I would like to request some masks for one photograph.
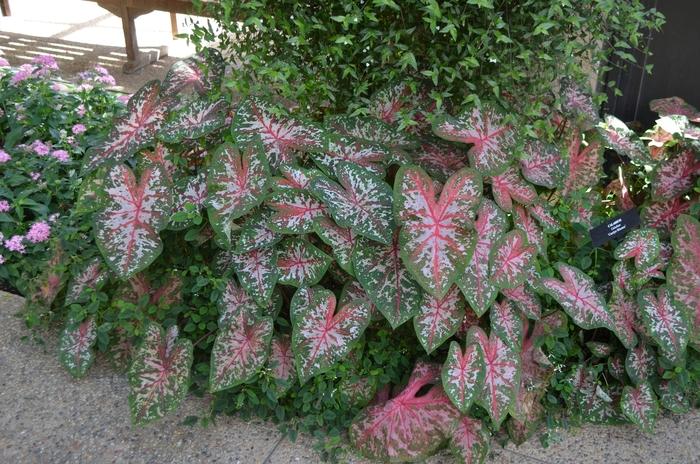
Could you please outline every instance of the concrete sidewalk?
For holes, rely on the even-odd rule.
[[[275,425],[256,420],[247,422],[235,417],[221,417],[209,428],[182,425],[183,420],[190,415],[200,415],[207,407],[207,401],[190,396],[176,413],[146,427],[131,427],[127,402],[128,389],[125,377],[114,372],[99,358],[84,379],[74,380],[63,370],[56,358],[55,337],[49,336],[45,347],[20,340],[29,333],[16,315],[22,304],[21,298],[0,291],[0,371],[0,463],[268,463],[272,464],[321,462],[310,438],[300,437],[295,444],[282,438]],[[545,450],[535,442],[502,450],[495,444],[489,463],[494,464],[583,463],[589,464],[700,463],[700,412],[696,411],[686,416],[663,416],[653,436],[645,436],[632,427],[587,427],[570,434],[560,443]],[[454,463],[448,454],[431,459],[430,463]],[[351,457],[348,462],[359,463],[364,461]]]

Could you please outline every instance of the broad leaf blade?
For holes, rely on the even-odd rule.
[[[690,203],[681,199],[681,197],[676,197],[670,201],[655,202],[651,203],[641,210],[642,227],[650,227],[658,229],[663,232],[670,233],[674,228],[678,217],[683,214],[687,214],[690,208]]]
[[[652,229],[646,228],[631,231],[614,251],[614,258],[620,260],[634,258],[635,267],[639,269],[647,267],[651,265],[657,260],[660,249],[660,243],[658,233]]]
[[[625,123],[614,116],[606,115],[603,123],[597,126],[598,131],[606,142],[608,146],[620,154],[628,157],[632,160],[638,162],[646,162],[651,160],[649,151],[645,145],[639,138]]]
[[[65,301],[65,306],[69,306],[70,304],[82,301],[84,297],[83,292],[87,289],[97,289],[103,285],[108,279],[107,271],[103,269],[101,261],[97,256],[83,265],[78,272],[69,283],[67,287]]]
[[[695,178],[700,171],[700,162],[693,150],[687,150],[658,165],[651,180],[652,187],[652,198],[658,201],[666,201],[671,200],[677,196],[686,192],[692,188],[695,182]]]
[[[239,254],[235,254],[231,256],[231,263],[243,288],[251,295],[260,306],[265,306],[269,303],[272,293],[280,275],[278,265],[277,267],[278,256],[277,251],[271,248],[262,248]]]
[[[573,119],[575,123],[584,129],[589,129],[596,125],[599,121],[598,112],[598,108],[594,105],[592,97],[589,91],[585,90],[572,79],[566,78],[561,80],[561,96],[563,113],[568,117]]]
[[[93,351],[93,347],[97,338],[97,326],[93,316],[77,324],[69,322],[62,333],[59,342],[59,359],[61,363],[69,372],[73,377],[78,378],[83,377],[94,361],[95,355]]]
[[[688,315],[691,331],[691,337],[693,345],[700,346],[700,293],[697,289],[700,289],[700,221],[688,215],[681,215],[678,220],[672,235],[673,255],[671,263],[667,271],[667,278],[674,300],[684,308]]]
[[[489,257],[490,279],[498,288],[513,288],[518,286],[524,282],[528,275],[537,251],[534,246],[528,244],[525,234],[519,230],[513,230],[497,240],[494,244]]]
[[[272,372],[275,383],[275,393],[278,398],[284,395],[291,387],[296,379],[296,374],[294,368],[294,356],[291,347],[291,336],[284,334],[272,336],[270,354],[268,362],[268,367]]]
[[[467,158],[466,151],[437,139],[434,141],[423,141],[419,149],[414,153],[412,153],[413,160],[429,174],[433,178],[442,183],[446,182],[449,177],[467,165],[466,160]]]
[[[323,242],[330,246],[337,263],[340,267],[351,275],[355,276],[352,260],[353,254],[358,242],[358,237],[351,229],[338,226],[332,219],[325,217],[318,217],[314,222],[313,229]]]
[[[269,223],[272,215],[272,211],[263,209],[259,209],[251,216],[246,221],[241,227],[236,246],[236,252],[243,253],[249,252],[255,249],[269,247],[275,244],[281,240],[283,236],[270,228]]]
[[[585,190],[596,185],[602,176],[603,151],[603,147],[599,140],[594,138],[590,140],[586,139],[587,144],[583,144],[583,139],[580,131],[574,130],[571,134],[571,138],[568,146],[569,156],[568,163],[569,165],[568,174],[565,180],[563,193],[567,195],[573,192]]]
[[[443,298],[437,298],[431,295],[425,295],[414,320],[414,329],[418,338],[426,353],[430,354],[446,340],[457,332],[465,315],[465,303],[457,287],[453,286]]]
[[[561,186],[568,170],[568,165],[567,160],[563,159],[557,146],[549,144],[537,140],[530,141],[524,145],[525,156],[520,162],[521,171],[526,180],[534,184],[553,189]]]
[[[479,345],[469,344],[463,352],[458,342],[452,341],[450,345],[448,354],[442,369],[442,383],[446,393],[452,402],[462,414],[466,414],[475,398],[482,388],[485,374],[485,368],[483,354]]]
[[[212,103],[206,100],[194,100],[196,101],[190,102],[171,119],[163,124],[158,134],[159,138],[164,141],[170,143],[177,143],[184,139],[196,139],[204,136],[224,126],[229,108],[228,103],[224,100],[218,100]]]
[[[306,234],[313,230],[313,220],[325,215],[325,206],[305,191],[289,189],[275,191],[265,203],[272,211],[272,215],[269,220],[269,224],[271,229],[277,232],[287,234]]]
[[[657,415],[659,410],[657,399],[650,384],[645,382],[635,388],[628,386],[624,387],[621,402],[621,408],[625,416],[647,433],[651,433],[654,429]]]
[[[279,270],[279,283],[298,287],[314,285],[319,282],[327,270],[333,259],[307,241],[301,238],[290,238],[283,241],[279,247],[277,266]]]
[[[520,177],[518,171],[515,167],[511,166],[502,173],[491,178],[492,192],[494,199],[501,209],[507,212],[511,212],[513,207],[513,201],[526,205],[533,203],[537,197],[537,193],[533,187]]]
[[[508,300],[500,302],[495,302],[492,306],[490,312],[490,321],[491,333],[496,335],[499,338],[504,341],[516,351],[521,351],[525,330],[521,317],[515,305]]]
[[[660,286],[656,297],[652,289],[643,290],[638,295],[638,304],[642,320],[650,335],[659,346],[664,354],[671,362],[678,363],[683,359],[689,335],[688,321],[683,310],[676,305],[671,296],[669,289],[665,286]]]
[[[542,311],[542,305],[539,298],[530,285],[524,283],[511,289],[501,289],[501,293],[509,300],[513,302],[519,310],[525,314],[530,319],[540,319]]]
[[[162,87],[161,94],[168,95],[174,95],[180,92],[187,87],[192,87],[198,94],[202,95],[220,88],[225,68],[225,62],[219,51],[213,48],[208,48],[202,53],[174,63],[166,75]]]

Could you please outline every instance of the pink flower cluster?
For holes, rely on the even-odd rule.
[[[0,67],[10,67],[10,65],[8,61],[5,58],[1,57],[0,58]]]
[[[92,70],[79,73],[78,76],[80,80],[79,90],[88,90],[92,89],[94,83],[108,86],[112,86],[116,85],[116,81],[106,68],[98,65]]]
[[[10,209],[10,205],[8,201],[6,200],[0,200],[0,213],[4,213],[9,211]]]
[[[33,224],[30,228],[26,235],[26,239],[33,243],[40,243],[46,241],[50,235],[51,229],[48,223],[41,221]]]
[[[4,241],[4,247],[10,251],[17,252],[21,254],[25,254],[25,246],[23,243],[24,237],[20,235],[14,235],[9,239]]]
[[[35,140],[30,146],[30,147],[37,155],[42,156],[47,156],[50,152],[50,147],[42,141],[38,140]]]
[[[56,159],[60,162],[62,163],[66,163],[70,162],[70,156],[66,150],[55,150],[51,152],[51,156]]]
[[[49,75],[52,71],[60,69],[54,57],[50,55],[39,55],[32,59],[31,63],[24,64],[20,65],[17,71],[10,80],[11,85],[15,85],[31,77],[43,77]]]
[[[1,149],[0,150],[0,164],[3,164],[11,160],[12,159],[10,155],[5,151]]]
[[[72,128],[72,132],[74,135],[78,135],[83,133],[87,131],[86,127],[82,124],[75,124]]]

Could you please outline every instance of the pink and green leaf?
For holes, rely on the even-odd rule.
[[[620,404],[622,411],[626,417],[634,423],[643,431],[650,434],[654,429],[659,408],[657,398],[651,386],[648,382],[644,382],[635,388],[630,386],[624,387]]]
[[[203,137],[225,125],[226,119],[229,109],[229,104],[224,100],[219,100],[212,102],[203,99],[199,99],[188,103],[183,109],[176,113],[174,117],[163,124],[158,133],[158,137],[162,140],[169,143],[177,143],[185,139],[196,139]]]
[[[561,81],[561,100],[563,113],[584,129],[589,129],[596,125],[599,121],[598,110],[589,91],[585,90],[577,83],[572,79],[566,78]]]
[[[674,115],[679,115],[686,116],[690,122],[700,122],[700,112],[694,107],[681,98],[675,96],[664,98],[651,100],[649,104],[651,111],[658,113],[659,117]]]
[[[520,383],[521,369],[519,353],[493,333],[488,338],[480,327],[471,327],[467,339],[467,344],[477,344],[483,352],[485,372],[483,387],[475,401],[487,410],[496,428],[500,425],[515,405],[516,398]]]
[[[536,247],[538,253],[543,256],[547,256],[546,251],[546,246],[544,233],[538,224],[524,207],[518,205],[514,207],[513,216],[513,220],[515,228],[525,233],[528,243]]]
[[[378,119],[347,116],[332,116],[326,119],[326,125],[332,130],[334,130],[343,135],[356,138],[362,141],[383,145],[395,151],[409,150],[414,148],[418,145],[413,136],[405,132],[395,128]]]
[[[272,211],[264,209],[259,209],[251,216],[246,221],[241,227],[236,243],[236,251],[240,253],[246,253],[256,249],[269,247],[279,242],[284,237],[269,227],[269,220],[272,215]]]
[[[266,362],[273,330],[273,320],[268,317],[258,317],[242,312],[236,319],[229,324],[220,327],[212,349],[210,373],[210,388],[211,392],[221,391],[251,380]]]
[[[481,464],[485,462],[489,451],[489,432],[483,425],[481,420],[471,418],[467,416],[462,416],[457,421],[456,426],[453,427],[450,436],[450,449],[452,453],[460,463],[469,464]]]
[[[581,132],[576,128],[571,134],[571,138],[568,145],[568,166],[569,164],[568,174],[565,179],[563,192],[565,196],[576,191],[582,191],[594,186],[598,183],[603,174],[602,168],[603,160],[603,146],[597,138],[587,138],[584,145]]]
[[[144,169],[138,182],[131,169],[124,165],[117,165],[109,170],[106,181],[101,187],[100,194],[104,197],[103,206],[95,215],[95,240],[108,265],[121,279],[126,279],[148,266],[162,252],[162,243],[158,233],[167,226],[172,206],[172,192],[164,176],[163,168],[157,165]]]
[[[280,276],[280,271],[278,267],[278,255],[276,250],[272,248],[262,248],[243,253],[231,255],[230,260],[231,265],[234,269],[242,286],[251,297],[261,306],[266,306],[269,302],[276,284]]]
[[[268,367],[272,372],[275,384],[275,393],[278,398],[284,395],[294,383],[296,379],[296,373],[294,367],[294,356],[291,346],[291,336],[284,334],[272,336],[272,338],[268,363]]]
[[[321,217],[325,215],[325,208],[323,204],[305,191],[292,189],[284,189],[273,192],[266,202],[266,205],[272,210],[272,214],[269,220],[269,225],[271,229],[277,232],[285,234],[304,234],[312,232],[314,219]]]
[[[684,357],[689,335],[689,326],[685,312],[674,302],[670,291],[666,286],[661,285],[655,297],[653,289],[645,289],[638,294],[638,303],[641,319],[652,339],[656,342],[667,359],[675,363],[680,362]]]
[[[540,224],[542,226],[545,233],[553,233],[558,231],[561,227],[560,223],[551,211],[549,204],[542,201],[537,201],[526,207],[528,213],[536,219]]]
[[[648,149],[635,133],[622,121],[611,115],[606,115],[603,123],[597,126],[598,131],[605,141],[607,145],[618,153],[627,157],[636,162],[647,162],[652,160]]]
[[[246,316],[251,317],[261,315],[260,307],[256,303],[254,299],[242,288],[237,283],[232,277],[228,282],[224,290],[218,303],[219,313],[218,325],[221,327],[231,324],[236,324],[240,318]]]
[[[332,258],[303,238],[296,237],[287,239],[280,244],[278,251],[277,267],[279,270],[279,283],[298,287],[314,285],[319,282],[327,270],[332,260]]]
[[[652,189],[652,198],[658,201],[667,201],[690,190],[693,186],[697,175],[700,174],[700,161],[693,150],[686,150],[672,158],[657,165],[656,169],[651,179]]]
[[[464,352],[458,342],[452,340],[441,374],[442,384],[445,392],[454,405],[462,414],[466,414],[482,388],[485,375],[485,368],[483,354],[479,345],[475,344],[467,345]]]
[[[210,222],[216,233],[228,244],[231,240],[231,229],[234,220],[242,216],[262,202],[266,193],[269,179],[269,172],[260,143],[254,142],[237,147],[227,143],[221,145],[214,153],[207,177],[207,186],[209,194],[206,203],[208,207]]]
[[[473,226],[474,211],[481,200],[482,190],[481,177],[469,168],[463,168],[448,179],[442,190],[439,200],[436,200],[435,186],[432,180],[421,168],[410,166],[402,166],[396,174],[394,200],[395,215],[402,226],[400,232],[400,252],[402,260],[417,282],[429,293],[439,298],[443,297],[455,281],[463,272],[465,266],[471,257],[474,239],[472,234],[468,229]]]
[[[690,401],[688,393],[677,376],[673,379],[667,380],[662,380],[658,386],[657,391],[659,395],[659,399],[662,406],[666,409],[676,414],[682,414],[687,413],[690,409]]]
[[[446,182],[448,178],[461,169],[467,166],[467,156],[466,151],[455,145],[438,140],[424,141],[421,143],[420,148],[411,154],[413,161],[421,167],[433,178],[442,183]]]
[[[510,166],[502,173],[491,178],[491,186],[494,199],[501,209],[507,212],[512,211],[514,201],[524,205],[528,205],[534,202],[537,197],[537,191],[520,176],[516,167]]]
[[[420,287],[413,279],[400,258],[399,234],[397,230],[394,234],[392,242],[389,246],[374,243],[367,240],[363,240],[357,244],[353,257],[353,265],[356,276],[372,301],[394,329],[418,314],[423,297]]]
[[[615,332],[616,324],[604,299],[596,290],[593,279],[577,268],[560,262],[556,266],[564,281],[553,278],[543,278],[541,283],[545,291],[557,301],[578,326],[588,329],[603,327]]]
[[[638,325],[637,318],[637,308],[634,300],[628,296],[625,292],[618,289],[614,289],[609,305],[610,311],[614,319],[618,338],[626,348],[630,349],[637,345],[637,335],[636,333]]]
[[[419,390],[438,381],[441,366],[419,363],[415,367],[406,387],[393,399],[369,407],[354,420],[349,431],[350,442],[364,457],[380,461],[393,461],[397,462],[419,460],[429,456],[443,444],[448,429],[458,417],[458,413],[440,386],[434,385],[425,395],[417,396]]]
[[[203,95],[220,88],[226,64],[219,51],[214,48],[207,48],[203,54],[196,55],[174,63],[166,75],[162,87],[161,94],[173,96],[188,87],[192,87],[198,94]]]
[[[637,269],[645,268],[655,263],[659,255],[660,249],[660,241],[656,230],[648,228],[632,230],[617,247],[614,251],[614,259],[623,260],[633,258]]]
[[[656,358],[654,351],[649,345],[642,341],[635,347],[628,351],[625,361],[625,370],[633,384],[637,385],[650,379],[655,373],[657,365]]]
[[[690,208],[691,203],[683,200],[679,196],[671,200],[651,203],[641,210],[641,214],[642,226],[656,228],[663,232],[670,233],[675,227],[676,221],[681,214],[687,214]]]
[[[95,357],[93,347],[97,338],[97,326],[94,318],[90,317],[79,323],[74,323],[69,321],[60,337],[58,349],[60,362],[73,377],[78,378],[83,377],[89,368],[93,364]]]
[[[102,262],[97,256],[83,265],[75,276],[74,275],[67,287],[65,301],[65,306],[69,306],[70,304],[79,302],[84,298],[83,292],[87,289],[99,289],[108,279],[107,271],[102,267]]]
[[[509,289],[500,289],[501,293],[510,301],[514,303],[517,308],[530,319],[540,320],[542,309],[542,305],[538,296],[528,283],[524,283],[516,287]]]
[[[517,144],[514,128],[504,121],[504,116],[491,106],[484,106],[480,108],[476,107],[456,117],[444,116],[433,123],[433,130],[436,135],[444,139],[473,145],[468,153],[471,167],[484,175],[497,175],[503,172],[511,162]]]
[[[321,173],[316,169],[307,169],[292,165],[284,165],[279,168],[280,173],[283,177],[273,177],[273,187],[278,190],[288,189],[307,190],[313,177]]]
[[[322,152],[312,154],[312,157],[317,165],[328,175],[334,175],[338,163],[343,162],[348,162],[362,167],[382,177],[384,173],[383,165],[390,158],[391,154],[389,149],[383,146],[341,135],[335,135],[329,137],[327,148]]]
[[[465,314],[465,303],[457,287],[453,286],[443,298],[437,298],[431,295],[424,295],[417,314],[414,318],[414,329],[418,339],[428,355],[439,347],[459,329]]]
[[[164,122],[166,116],[173,104],[173,100],[169,98],[161,99],[159,95],[160,89],[160,81],[153,80],[148,82],[131,97],[127,105],[127,114],[112,123],[113,127],[105,139],[98,144],[89,148],[85,156],[83,169],[86,173],[104,165],[117,163],[129,158],[142,148],[153,142],[156,134]]]
[[[683,307],[688,317],[691,330],[691,343],[700,347],[700,221],[688,215],[680,215],[672,235],[673,254],[671,262],[667,271],[667,279],[674,301]]]
[[[169,228],[180,230],[195,225],[193,219],[189,218],[185,220],[176,220],[175,213],[182,213],[187,211],[186,205],[190,204],[194,206],[195,211],[199,212],[205,205],[208,194],[206,182],[206,173],[200,172],[199,174],[176,181],[173,187],[173,198],[174,202],[173,209],[173,215],[171,215]]]
[[[568,163],[561,155],[557,146],[545,143],[538,140],[526,142],[524,147],[525,157],[519,161],[522,174],[526,180],[534,184],[553,189],[561,186],[568,170]]]
[[[477,218],[474,226],[476,238],[476,242],[471,259],[463,272],[458,278],[456,283],[462,291],[470,305],[478,316],[484,315],[498,294],[498,289],[489,279],[489,255],[494,242],[505,233],[508,227],[508,221],[506,215],[489,198],[483,198],[477,212]]]
[[[528,243],[525,234],[519,230],[512,230],[494,242],[489,258],[490,275],[489,278],[493,284],[499,288],[513,288],[518,286],[524,282],[528,275],[530,269],[534,264],[534,259],[537,253],[536,248]]]
[[[313,229],[322,241],[331,247],[332,252],[339,266],[345,271],[354,277],[355,274],[352,261],[352,257],[358,243],[358,236],[349,228],[344,228],[339,226],[331,219],[327,217],[319,217],[314,220]]]
[[[311,192],[325,204],[330,214],[338,225],[342,227],[349,227],[356,233],[382,243],[389,244],[394,226],[392,211],[392,192],[390,187],[379,177],[359,166],[346,162],[342,162],[337,165],[336,173],[339,183],[320,176],[313,179],[310,185]]]
[[[500,302],[494,302],[489,313],[490,321],[491,334],[495,334],[499,338],[504,341],[516,351],[520,351],[522,346],[525,333],[525,328],[521,317],[515,305],[508,300]]]
[[[132,421],[137,424],[144,424],[160,418],[176,409],[184,399],[188,391],[190,370],[193,360],[193,345],[188,339],[177,337],[178,331],[176,326],[170,327],[166,332],[156,323],[147,321],[143,330],[143,340],[135,352],[128,374],[130,390],[129,399]]]
[[[356,300],[347,304],[336,312],[336,299],[334,293],[321,288],[307,296],[308,288],[300,288],[295,294],[291,303],[290,314],[293,328],[292,343],[298,375],[302,385],[314,376],[326,371],[351,351],[353,343],[361,337],[370,321],[370,303],[366,300]]]
[[[232,132],[238,144],[250,143],[259,137],[262,142],[266,156],[270,166],[273,170],[285,165],[292,164],[294,160],[296,151],[315,152],[324,150],[325,141],[325,132],[320,126],[291,117],[276,115],[271,104],[261,99],[254,97],[249,97],[240,104],[232,124]]]

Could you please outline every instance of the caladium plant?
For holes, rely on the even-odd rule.
[[[645,229],[635,230],[629,233],[618,247],[614,250],[614,257],[619,260],[634,258],[635,267],[639,269],[647,267],[654,263],[658,257],[660,249],[660,243],[658,233],[653,229]]]
[[[645,382],[635,388],[628,386],[624,388],[622,396],[621,405],[622,410],[626,417],[639,426],[644,431],[648,433],[653,431],[659,407],[658,406],[657,398],[650,384]]]
[[[667,271],[667,280],[673,295],[674,301],[681,305],[688,316],[692,342],[696,346],[700,346],[700,295],[698,291],[700,287],[700,221],[688,215],[681,215],[672,236],[673,252],[671,263]]]
[[[677,363],[681,361],[688,341],[689,329],[687,319],[684,311],[676,305],[671,296],[669,289],[665,286],[660,286],[657,295],[650,289],[643,290],[638,295],[638,305],[644,325],[651,336],[661,348],[665,356],[673,362]]]
[[[165,331],[158,324],[148,321],[143,328],[143,340],[136,351],[128,374],[130,390],[129,399],[132,421],[137,424],[145,424],[161,417],[177,408],[184,398],[188,390],[190,370],[193,359],[193,347],[190,340],[178,337],[178,331],[177,326],[173,326]]]
[[[478,205],[482,195],[482,181],[480,176],[469,168],[464,168],[451,176],[444,185],[438,201],[432,179],[419,167],[404,166],[397,172],[395,184],[395,209],[397,217],[402,226],[399,234],[402,260],[417,282],[429,293],[439,298],[443,298],[461,272],[471,256],[474,240],[473,235],[469,229],[473,227],[474,211]]]
[[[481,391],[485,375],[484,357],[481,346],[477,344],[470,344],[463,350],[458,342],[452,341],[449,347],[449,352],[442,369],[441,377],[443,387],[448,397],[462,414],[466,414],[477,396]]]
[[[464,317],[464,300],[458,288],[454,285],[443,298],[437,298],[431,295],[425,295],[414,320],[414,327],[416,334],[426,353],[430,354],[446,340],[456,333],[460,326]]]
[[[94,363],[95,355],[93,348],[97,338],[97,326],[94,318],[90,317],[83,321],[78,323],[73,323],[69,322],[61,335],[59,342],[59,358],[61,363],[73,377],[79,378],[84,376],[89,368]]]

